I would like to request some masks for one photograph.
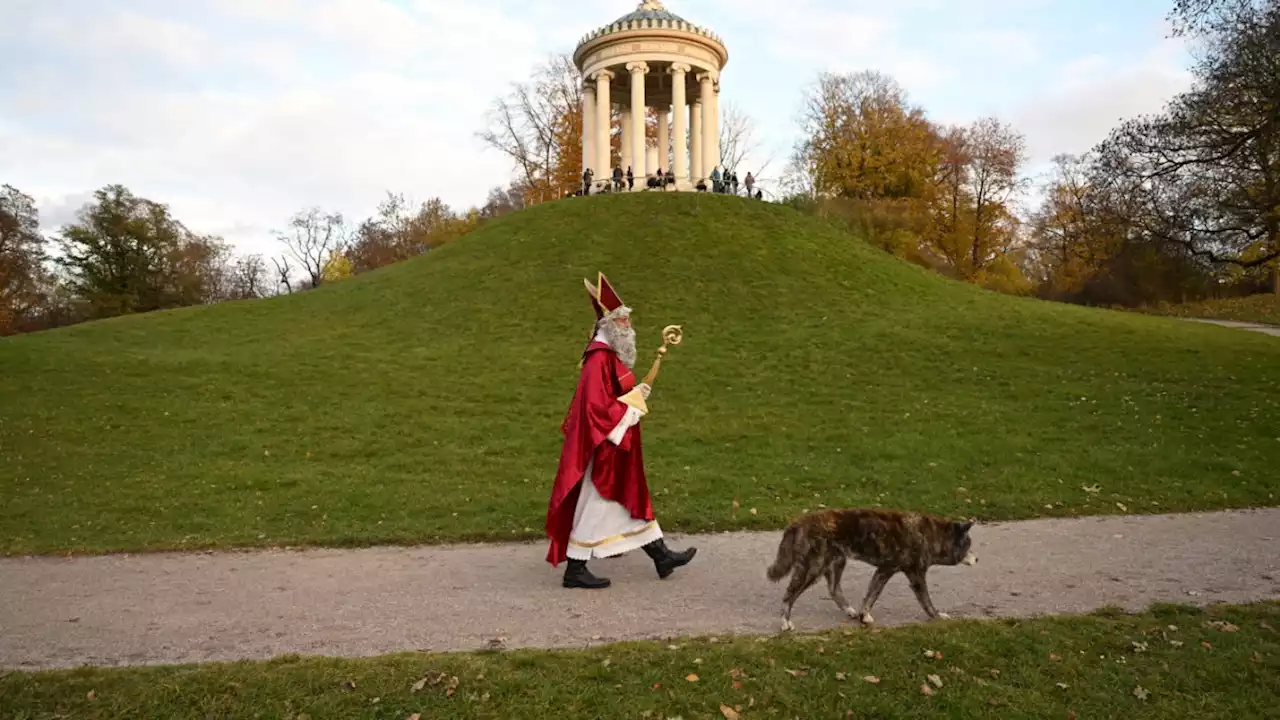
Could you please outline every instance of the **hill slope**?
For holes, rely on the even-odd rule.
[[[557,202],[509,216],[426,256],[300,295],[109,320],[0,342],[0,550],[5,553],[299,543],[341,544],[487,538],[539,538],[560,442],[558,431],[593,317],[580,280],[604,270],[634,309],[646,369],[664,324],[683,323],[686,341],[671,352],[651,398],[645,446],[659,517],[671,531],[778,526],[805,507],[876,503],[1001,519],[1049,514],[1162,511],[1275,503],[1280,442],[1280,344],[1275,338],[1179,321],[1009,298],[946,280],[890,258],[815,220],[778,206],[728,197],[644,194]]]

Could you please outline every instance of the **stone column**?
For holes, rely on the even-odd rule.
[[[701,122],[702,176],[709,176],[718,164],[718,151],[713,155],[713,149],[717,143],[712,139],[716,128],[715,116],[714,85],[714,75],[704,72],[696,75],[700,86],[700,96],[702,117]]]
[[[688,155],[688,107],[686,95],[686,74],[691,69],[688,65],[676,63],[670,66],[669,72],[672,76],[673,88],[674,135],[673,150],[673,167],[677,180],[682,182],[689,180]]]
[[[624,177],[628,167],[634,167],[633,146],[632,138],[633,134],[632,117],[630,112],[623,105],[620,120],[620,167],[624,173]]]
[[[594,74],[597,83],[595,109],[595,121],[594,126],[595,136],[594,149],[597,157],[595,169],[595,180],[606,180],[609,176],[611,168],[611,104],[610,83],[614,73],[607,70],[601,70]]]
[[[645,165],[646,130],[645,115],[645,77],[649,70],[647,63],[640,61],[627,63],[626,68],[630,72],[631,86],[631,106],[633,154],[636,164],[633,168],[635,179],[635,186],[637,190],[643,187],[643,179],[646,174]]]
[[[712,100],[711,125],[708,131],[711,146],[710,155],[713,166],[718,166],[721,162],[720,127],[720,107],[719,102],[720,92],[718,76],[713,84]],[[721,167],[722,176],[728,169]]]
[[[691,180],[694,185],[705,176],[703,165],[704,158],[702,141],[703,137],[702,124],[703,113],[700,99],[696,98],[690,106],[691,127],[689,149],[691,173]]]
[[[655,173],[659,168],[665,174],[671,171],[669,128],[670,118],[670,110],[664,106],[657,111],[657,168],[650,168]]]
[[[581,129],[582,141],[582,170],[585,174],[586,169],[591,169],[595,175],[592,182],[598,178],[598,173],[595,168],[598,158],[594,150],[595,144],[595,89],[589,82],[584,84],[582,91],[582,125]]]

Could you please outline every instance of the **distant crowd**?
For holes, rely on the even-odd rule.
[[[763,192],[756,187],[756,181],[752,173],[748,172],[740,184],[737,171],[722,172],[716,167],[707,179],[699,179],[695,186],[696,191],[722,194],[743,195],[755,199],[763,200]],[[625,171],[619,166],[613,168],[611,182],[603,182],[595,188],[595,194],[634,190],[636,177],[629,165]],[[664,172],[660,167],[655,174],[644,178],[645,189],[666,189],[675,185],[676,179],[674,171]],[[579,196],[592,194],[592,189],[595,182],[593,170],[589,168],[583,172],[581,190],[573,194]]]

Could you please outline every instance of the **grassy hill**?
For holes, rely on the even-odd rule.
[[[594,319],[580,281],[603,269],[632,307],[646,368],[663,324],[683,323],[686,341],[672,351],[654,388],[644,442],[659,518],[673,531],[778,527],[806,507],[875,503],[996,519],[1087,513],[1144,512],[1275,504],[1280,481],[1280,343],[1273,337],[1174,320],[1010,298],[952,282],[888,257],[820,222],[779,206],[727,197],[643,194],[557,202],[509,216],[426,256],[299,295],[116,319],[0,341],[0,553],[249,545],[539,538],[560,444],[558,429],[575,383],[578,358]]]

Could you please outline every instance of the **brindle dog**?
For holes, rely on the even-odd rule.
[[[775,582],[792,573],[782,604],[782,630],[793,630],[791,611],[796,599],[822,577],[826,578],[831,598],[849,616],[868,625],[874,622],[870,611],[888,581],[898,572],[905,573],[916,598],[930,619],[949,618],[934,608],[926,582],[926,573],[931,565],[973,565],[978,559],[972,552],[969,531],[974,522],[954,522],[932,515],[884,509],[851,508],[815,511],[799,517],[787,527],[780,542],[774,563],[767,571],[768,580]],[[849,557],[873,565],[876,569],[860,609],[855,610],[845,600],[841,587],[841,576]]]

